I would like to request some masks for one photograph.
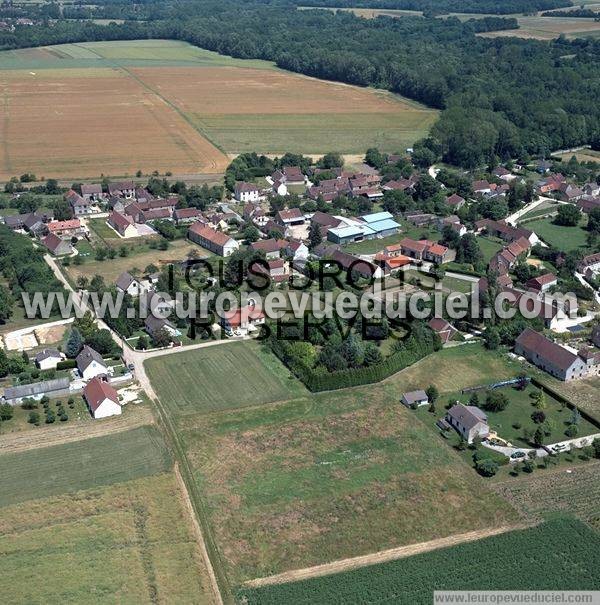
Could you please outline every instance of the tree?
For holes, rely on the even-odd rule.
[[[427,387],[426,392],[428,399],[431,403],[435,403],[439,396],[439,392],[436,386],[432,384]]]
[[[13,313],[14,300],[10,290],[3,285],[0,285],[0,323],[4,323],[9,320]]]
[[[155,346],[159,348],[166,347],[170,345],[173,340],[170,332],[164,327],[159,330],[153,336],[153,341]]]
[[[143,335],[140,335],[137,341],[137,348],[141,350],[145,350],[149,348],[149,340],[147,336],[142,334]]]
[[[575,424],[570,424],[565,431],[565,435],[570,438],[573,438],[577,436],[579,432],[578,426]]]
[[[258,229],[253,225],[248,225],[243,232],[243,236],[245,240],[249,243],[253,243],[257,241],[260,237],[260,233]]]
[[[546,408],[546,402],[545,393],[541,390],[537,390],[532,394],[533,404],[537,409],[542,410]]]
[[[13,407],[10,404],[7,403],[0,405],[0,419],[1,421],[5,421],[9,420],[13,417],[14,411]]]
[[[490,350],[496,350],[500,345],[500,336],[497,328],[489,326],[485,331],[484,335],[484,339],[485,347]]]
[[[65,354],[68,358],[72,359],[76,357],[79,353],[84,344],[84,340],[81,334],[77,328],[73,328],[70,332],[65,346]]]
[[[87,277],[83,275],[81,275],[77,278],[76,283],[77,287],[82,290],[86,289],[88,285],[89,281]]]
[[[322,243],[323,238],[320,226],[316,222],[311,222],[309,229],[308,240],[309,238],[309,248],[312,250]]]
[[[588,221],[587,228],[589,232],[595,233],[600,235],[600,207],[595,207],[597,208],[592,209],[588,215]]]
[[[504,410],[508,406],[509,402],[507,396],[503,393],[497,390],[492,390],[487,392],[484,408],[489,411],[494,412],[498,412]]]
[[[370,342],[365,346],[364,359],[364,364],[367,366],[371,366],[376,365],[382,361],[383,356],[379,348],[376,344]]]
[[[498,464],[492,459],[485,458],[477,461],[476,460],[475,467],[479,474],[485,477],[492,477],[497,473],[498,469]]]
[[[559,206],[557,215],[554,220],[555,224],[563,226],[574,226],[578,225],[581,218],[581,211],[575,205],[569,204],[563,204]]]
[[[534,433],[533,436],[533,442],[537,447],[542,446],[545,440],[545,433],[542,427],[538,427]]]
[[[39,425],[40,421],[40,416],[38,412],[32,411],[29,414],[28,419],[28,423],[32,424]]]
[[[531,418],[535,424],[542,424],[546,419],[546,414],[541,410],[536,410],[531,414]]]

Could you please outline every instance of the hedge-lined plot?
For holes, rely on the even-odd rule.
[[[239,599],[250,605],[273,605],[283,603],[306,604],[318,602],[322,605],[381,603],[396,603],[404,605],[431,605],[434,590],[504,590],[598,590],[600,586],[597,570],[600,565],[600,536],[583,523],[570,519],[548,521],[542,525],[395,561],[352,571],[290,584],[273,585],[257,589],[240,590]]]

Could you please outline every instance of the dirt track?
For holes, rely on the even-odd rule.
[[[370,565],[382,563],[430,551],[463,543],[474,541],[518,529],[524,529],[527,525],[519,525],[505,526],[453,535],[448,537],[391,549],[352,558],[340,560],[312,567],[290,571],[268,577],[256,579],[245,582],[245,586],[256,587],[298,581],[342,572]]]
[[[0,436],[0,453],[5,454],[52,446],[125,431],[145,425],[151,424],[155,421],[149,406],[135,406],[131,405],[124,416],[118,416],[103,420],[70,424],[59,426],[46,427],[7,434]]]

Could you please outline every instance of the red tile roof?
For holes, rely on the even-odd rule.
[[[72,219],[63,221],[53,221],[47,224],[48,231],[51,233],[58,231],[72,229],[78,229],[81,225],[80,221],[77,217],[76,219]]]
[[[95,377],[86,385],[83,391],[84,396],[93,414],[105,399],[109,399],[115,403],[119,404],[117,391],[110,385],[106,382],[101,380],[97,377]]]
[[[224,246],[231,238],[230,236],[222,232],[213,229],[200,223],[194,223],[189,229],[189,231],[208,241],[209,241],[218,246]]]

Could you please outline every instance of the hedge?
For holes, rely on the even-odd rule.
[[[377,365],[330,373],[319,372],[292,358],[288,353],[287,342],[273,338],[269,340],[270,348],[275,354],[305,385],[312,392],[334,390],[378,382],[390,376],[415,363],[435,351],[434,345],[423,345],[411,340],[407,341],[406,349],[394,353]]]
[[[74,359],[67,359],[57,363],[56,369],[58,370],[71,369],[76,367],[76,360]]]

